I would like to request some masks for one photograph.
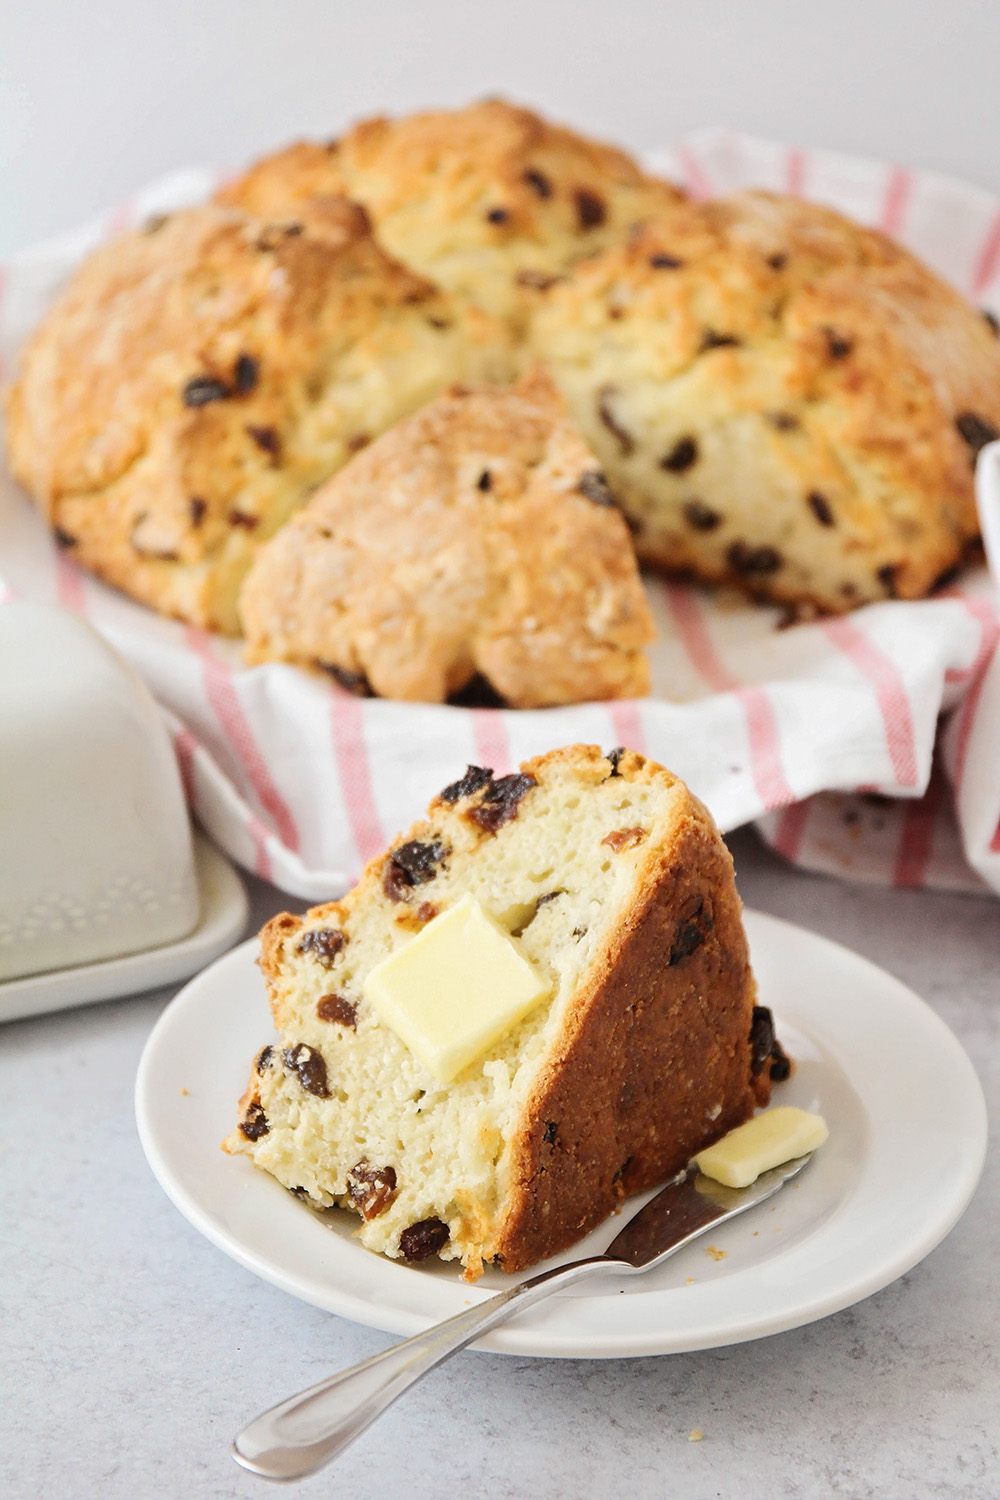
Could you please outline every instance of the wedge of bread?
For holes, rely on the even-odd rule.
[[[774,1035],[756,997],[729,853],[706,810],[676,777],[636,753],[575,745],[541,756],[502,778],[476,766],[434,798],[426,818],[367,867],[357,887],[340,902],[272,920],[262,933],[262,965],[278,1035],[258,1053],[226,1151],[245,1155],[317,1209],[340,1205],[360,1214],[359,1238],[369,1249],[415,1262],[436,1254],[461,1261],[470,1280],[490,1261],[513,1273],[567,1247],[606,1217],[626,1195],[661,1181],[768,1100]],[[365,990],[373,969],[470,896],[539,979],[545,998],[445,1084],[382,1019]],[[484,971],[467,993],[473,1011],[491,979]]]
[[[650,680],[644,649],[655,633],[627,528],[593,455],[571,424],[548,378],[535,374],[511,389],[482,384],[454,387],[374,442],[316,492],[304,509],[260,551],[242,590],[240,606],[251,661],[284,660],[332,672],[341,682],[394,699],[441,702],[480,676],[511,707],[536,707],[647,694]]]

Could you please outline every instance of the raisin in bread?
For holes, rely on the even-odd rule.
[[[364,443],[458,378],[507,378],[505,335],[491,318],[455,302],[387,256],[375,242],[363,210],[342,200],[318,200],[293,219],[272,223],[217,204],[184,211],[123,236],[91,256],[56,300],[26,349],[8,403],[8,440],[12,470],[42,506],[58,538],[79,561],[146,604],[196,624],[235,633],[237,588],[258,544],[274,532],[313,489]]]
[[[280,1039],[259,1052],[226,1151],[246,1155],[318,1209],[338,1204],[361,1215],[361,1243],[392,1257],[460,1259],[470,1280],[491,1260],[513,1273],[567,1247],[608,1215],[627,1195],[663,1180],[768,1099],[772,1065],[767,1013],[757,1006],[730,856],[707,811],[672,774],[633,752],[574,745],[545,755],[498,779],[476,766],[432,801],[427,818],[367,867],[357,887],[341,901],[270,921],[262,935],[262,966]],[[550,997],[444,1086],[377,1017],[363,993],[367,974],[436,916],[470,893],[515,939],[521,953],[551,985]]]
[[[683,206],[576,269],[546,293],[532,330],[536,352],[547,359],[578,426],[594,449],[635,529],[639,559],[813,610],[840,612],[870,600],[924,595],[957,562],[978,531],[973,488],[975,453],[1000,430],[1000,347],[987,320],[911,255],[878,232],[862,228],[829,208],[755,191],[709,204]]]
[[[260,161],[222,192],[223,198],[261,214],[285,213],[315,194],[342,193],[366,206],[380,239],[394,256],[443,285],[519,326],[537,290],[573,262],[620,239],[635,222],[682,200],[674,186],[645,174],[626,153],[588,139],[498,98],[452,111],[437,110],[393,120],[377,118],[358,123],[340,139],[325,145],[303,141]]]
[[[331,671],[339,680],[390,698],[441,702],[480,675],[512,707],[533,707],[648,693],[648,666],[642,649],[655,633],[626,527],[592,453],[569,423],[550,381],[536,374],[512,389],[485,385],[455,387],[378,439],[316,493],[305,508],[261,550],[241,592],[240,608],[251,661],[286,660]]]

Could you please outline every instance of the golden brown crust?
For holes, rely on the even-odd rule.
[[[303,919],[288,913],[279,913],[265,924],[259,935],[261,949],[259,963],[266,985],[273,1018],[276,1027],[280,1027],[281,1020],[276,1007],[278,990],[277,986],[285,956],[285,944],[299,934],[304,926]],[[309,918],[316,918],[325,913],[326,907],[314,908],[307,914]]]
[[[77,560],[136,597],[192,623],[234,631],[237,585],[260,541],[271,535],[316,484],[333,472],[357,446],[457,378],[508,370],[499,330],[486,316],[460,310],[428,283],[387,257],[373,240],[364,211],[342,199],[316,200],[292,221],[266,222],[220,204],[185,211],[100,249],[82,266],[29,342],[7,407],[11,466]]]
[[[704,808],[689,793],[679,814],[674,844],[650,850],[630,919],[600,959],[588,993],[580,996],[546,1062],[510,1147],[508,1207],[497,1238],[497,1256],[504,1269],[514,1273],[568,1247],[609,1215],[626,1196],[665,1181],[706,1144],[749,1117],[770,1091],[758,1098],[751,1076],[750,1034],[755,993],[730,855]],[[663,769],[647,761],[642,773],[655,775]]]
[[[350,196],[340,164],[340,141],[326,143],[299,141],[255,161],[251,167],[223,186],[217,195],[218,201],[233,205],[255,216],[267,218],[289,214],[299,205],[317,197]]]
[[[639,557],[662,567],[685,570],[774,598],[837,612],[871,599],[924,595],[978,533],[972,480],[975,449],[1000,429],[1000,347],[983,317],[911,255],[877,231],[864,229],[829,209],[756,191],[711,204],[687,205],[573,271],[566,282],[548,291],[532,335],[636,526]]]
[[[538,288],[575,261],[621,238],[636,221],[681,201],[682,195],[674,186],[645,174],[626,153],[545,121],[530,111],[492,98],[459,110],[418,113],[395,121],[380,117],[358,123],[340,140],[324,145],[302,141],[255,164],[221,196],[257,213],[283,212],[318,193],[343,193],[366,205],[380,238],[395,255],[444,286],[519,324]]]
[[[625,523],[614,505],[593,455],[569,424],[550,381],[535,374],[513,390],[481,385],[455,388],[395,427],[348,463],[260,553],[241,593],[240,607],[251,661],[287,660],[365,682],[381,697],[440,702],[480,674],[515,708],[646,694],[649,674],[642,648],[655,634]]]
[[[260,1096],[259,1077],[255,1065],[251,1070],[246,1088],[240,1097],[237,1108],[238,1116],[241,1121],[245,1120],[253,1109],[260,1106]],[[223,1143],[223,1149],[230,1154],[238,1154],[240,1147],[239,1138],[234,1131]]]

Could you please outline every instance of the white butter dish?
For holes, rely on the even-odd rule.
[[[189,822],[174,751],[162,719],[145,685],[94,629],[69,611],[30,604],[11,604],[0,607],[0,982],[99,962],[176,943],[192,932],[199,920],[199,897]]]
[[[194,838],[196,872],[200,896],[201,915],[195,930],[175,943],[96,963],[0,982],[0,1023],[135,994],[187,979],[230,948],[245,932],[249,905],[242,882],[230,863],[198,832]]]

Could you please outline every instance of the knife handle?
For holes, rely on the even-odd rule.
[[[233,1442],[232,1453],[238,1463],[255,1474],[277,1480],[299,1479],[319,1469],[346,1447],[410,1387],[443,1362],[482,1335],[557,1290],[611,1265],[619,1272],[631,1269],[612,1257],[601,1254],[541,1273],[344,1371],[338,1373],[271,1408],[246,1426]]]

